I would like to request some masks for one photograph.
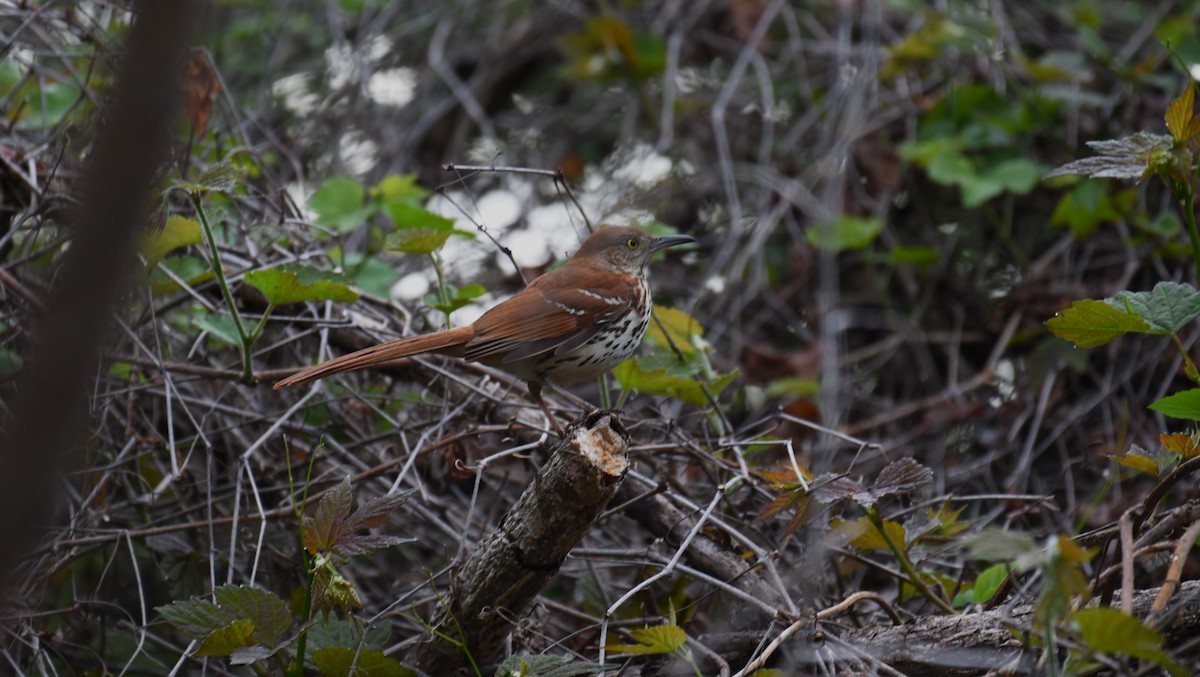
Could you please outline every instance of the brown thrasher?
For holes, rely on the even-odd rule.
[[[539,392],[544,383],[567,385],[591,380],[631,356],[640,344],[651,317],[652,301],[645,268],[652,253],[667,247],[695,241],[693,237],[680,235],[656,237],[630,227],[607,227],[589,236],[566,264],[533,280],[524,290],[488,310],[471,325],[396,340],[369,347],[302,370],[274,384],[274,389],[301,384],[342,372],[361,369],[400,358],[431,352],[478,361],[516,375],[528,383],[531,397],[549,414]]]

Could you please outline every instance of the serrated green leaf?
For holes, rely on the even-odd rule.
[[[1191,389],[1167,396],[1151,404],[1148,408],[1169,417],[1190,420],[1200,420],[1200,389]]]
[[[194,220],[176,216],[170,216],[161,230],[148,232],[142,236],[139,248],[146,260],[146,269],[151,271],[167,253],[181,247],[202,242],[203,235],[200,224]]]
[[[340,232],[347,232],[359,226],[373,213],[374,207],[365,203],[366,191],[361,183],[347,177],[333,177],[324,182],[310,198],[308,207],[318,214],[316,222]]]
[[[360,631],[355,625],[345,619],[318,616],[309,629],[307,642],[311,652],[306,656],[306,667],[316,670],[311,653],[324,648],[357,646],[360,640],[367,646],[379,647],[388,645],[392,630],[386,623],[369,626],[364,637],[360,637]]]
[[[190,638],[196,640],[203,640],[215,631],[228,625],[236,619],[234,615],[222,609],[209,600],[195,597],[188,600],[178,601],[156,608],[159,614],[166,620]]]
[[[843,214],[830,226],[808,228],[805,233],[806,238],[810,244],[824,250],[836,252],[859,249],[871,244],[882,230],[883,224],[880,219],[873,217],[857,217]]]
[[[682,628],[674,625],[665,624],[632,630],[630,634],[637,644],[611,644],[606,647],[607,652],[636,655],[654,655],[671,653],[686,643],[687,637]]]
[[[251,622],[257,642],[269,647],[277,647],[293,624],[293,620],[285,602],[273,593],[257,587],[237,585],[226,585],[215,588],[214,593],[218,604],[224,609]]]
[[[254,627],[252,622],[242,618],[214,631],[203,640],[193,655],[200,656],[231,656],[236,649],[253,646],[259,643],[254,639]]]
[[[330,677],[413,677],[416,673],[378,650],[364,648],[360,650],[344,647],[326,647],[313,652],[313,662],[323,675]]]
[[[1147,332],[1151,329],[1148,323],[1136,314],[1121,310],[1108,303],[1091,299],[1084,299],[1073,302],[1071,306],[1057,314],[1045,323],[1054,335],[1071,342],[1080,347],[1093,347],[1105,344],[1129,332]]]
[[[738,373],[737,371],[718,376],[711,381],[701,382],[693,378],[677,376],[669,373],[666,369],[645,370],[637,360],[632,358],[616,366],[612,372],[623,390],[632,390],[674,398],[698,407],[707,406],[708,402],[703,389],[705,385],[714,398],[731,383]]]
[[[298,263],[289,263],[274,268],[252,271],[245,274],[243,279],[248,284],[260,290],[271,304],[280,305],[315,300],[332,300],[342,302],[352,302],[358,299],[359,295],[349,287],[351,281],[343,275],[321,271]]]
[[[1078,610],[1070,617],[1078,629],[1083,642],[1092,650],[1106,654],[1126,655],[1151,661],[1175,675],[1183,676],[1189,673],[1162,650],[1164,640],[1161,634],[1144,624],[1141,620],[1113,607],[1096,607]]]
[[[1150,331],[1154,333],[1167,334],[1176,332],[1186,324],[1200,315],[1200,292],[1190,285],[1176,282],[1160,282],[1149,292],[1134,292],[1122,291],[1107,301],[1117,309],[1131,308],[1150,325]]]

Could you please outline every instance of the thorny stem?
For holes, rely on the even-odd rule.
[[[251,346],[254,340],[247,332],[243,324],[230,290],[226,279],[213,232],[202,205],[199,195],[195,192],[187,193],[203,229],[212,259],[212,267],[228,309],[233,319],[239,337],[243,371],[243,379],[248,384],[254,384],[253,370],[251,363]]]
[[[1194,186],[1174,182],[1175,192],[1180,202],[1191,243],[1193,260],[1197,275],[1197,280],[1200,281],[1200,232],[1198,232],[1194,201],[1195,195]]]
[[[917,571],[902,548],[892,540],[877,510],[871,507],[860,506],[870,522],[896,557],[903,571],[909,578],[912,585],[924,596],[945,612],[952,615],[957,613],[953,608],[931,589],[926,584]]]

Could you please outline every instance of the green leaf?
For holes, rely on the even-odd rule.
[[[196,640],[203,640],[215,631],[232,623],[237,618],[232,613],[222,609],[212,602],[202,598],[194,597],[188,600],[179,601],[163,606],[157,607],[156,611],[166,620],[190,638]]]
[[[927,174],[931,180],[942,185],[962,185],[968,177],[976,176],[976,168],[969,158],[959,152],[946,152],[933,157],[928,163],[926,167]]]
[[[1148,408],[1169,417],[1190,420],[1200,420],[1200,389],[1192,389],[1170,395],[1150,404]]]
[[[176,182],[176,186],[192,193],[220,192],[225,193],[233,190],[243,176],[242,169],[226,160],[212,165],[200,172],[194,182],[182,181]]]
[[[686,353],[694,353],[699,345],[703,345],[703,328],[700,322],[684,311],[655,304],[653,311],[653,318],[648,326],[646,336],[652,343],[662,348],[669,349],[672,345],[679,350]]]
[[[1026,534],[991,528],[987,528],[977,534],[964,539],[963,543],[974,558],[989,561],[996,561],[1007,562],[1019,557],[1039,552],[1040,548],[1034,539]]]
[[[178,256],[169,256],[160,261],[160,268],[151,271],[150,280],[150,290],[153,295],[160,296],[180,291],[182,287],[171,278],[162,273],[161,268],[167,268],[179,278],[190,286],[195,287],[215,277],[215,273],[207,261],[195,256],[182,255]]]
[[[225,610],[249,621],[253,627],[254,635],[260,644],[269,647],[275,647],[280,645],[293,624],[293,619],[285,602],[273,593],[257,587],[238,585],[224,585],[215,589],[214,593],[218,604]]]
[[[384,211],[398,229],[433,229],[439,232],[453,232],[454,220],[431,212],[421,207],[403,202],[385,204]]]
[[[1102,181],[1090,179],[1081,181],[1061,198],[1050,218],[1049,223],[1053,225],[1066,225],[1076,237],[1085,238],[1091,235],[1100,224],[1115,221],[1120,218],[1120,213],[1117,209],[1108,186]]]
[[[385,211],[395,223],[397,230],[389,234],[385,242],[385,250],[428,255],[441,248],[451,236],[456,235],[467,237],[474,237],[473,233],[456,229],[453,220],[433,213],[420,207],[405,203],[397,203],[385,204]]]
[[[972,177],[966,175],[960,183],[963,195],[963,204],[968,207],[976,207],[1005,192],[1024,194],[1030,192],[1037,183],[1043,170],[1035,163],[1022,157],[1004,161],[991,167],[981,169]]]
[[[804,377],[792,376],[772,380],[767,383],[766,394],[772,397],[811,397],[817,395],[820,391],[820,384],[818,380]]]
[[[451,285],[446,285],[450,300],[446,303],[441,303],[439,295],[435,293],[428,294],[422,299],[426,306],[447,314],[451,313],[467,305],[473,300],[486,293],[486,288],[476,284],[470,284],[460,288],[456,288]]]
[[[978,575],[972,589],[974,603],[983,603],[989,600],[996,592],[1009,575],[1010,568],[1007,564],[997,563],[988,567]]]
[[[809,243],[824,250],[838,252],[848,250],[860,249],[871,243],[882,230],[883,224],[880,219],[873,217],[856,217],[843,214],[838,217],[834,224],[824,227],[810,227],[805,234]]]
[[[361,183],[353,179],[345,177],[333,177],[324,182],[312,196],[309,201],[309,206],[317,215],[317,223],[328,227],[338,232],[349,232],[364,222],[374,211],[374,206],[365,203],[365,189]]]
[[[39,87],[30,90],[23,100],[24,106],[9,104],[8,111],[21,111],[15,125],[16,129],[26,131],[42,130],[59,124],[81,98],[82,91],[70,81],[48,82]]]
[[[379,258],[374,256],[365,256],[356,252],[346,252],[344,260],[346,274],[353,280],[356,287],[366,293],[381,298],[388,298],[391,287],[400,276],[395,268]]]
[[[649,370],[643,369],[639,360],[632,358],[616,366],[612,372],[623,390],[635,390],[651,394],[672,397],[697,407],[705,407],[709,403],[702,387],[707,386],[714,399],[737,376],[737,371],[718,376],[713,380],[705,383],[689,377],[678,376],[670,373],[665,368]]]
[[[151,271],[167,253],[181,247],[202,242],[202,230],[200,224],[194,220],[172,215],[161,230],[144,233],[138,248],[146,259],[146,269]]]
[[[1172,674],[1182,676],[1190,673],[1177,663],[1162,649],[1164,642],[1162,635],[1135,617],[1113,607],[1096,607],[1077,610],[1071,617],[1079,632],[1084,644],[1094,651],[1105,654],[1125,655],[1152,661]]]
[[[1120,336],[1130,332],[1150,332],[1150,325],[1134,312],[1123,311],[1106,302],[1088,299],[1074,301],[1070,307],[1058,313],[1045,324],[1055,336],[1071,342],[1080,347],[1093,347],[1105,344]]]
[[[913,247],[897,246],[888,251],[887,262],[894,265],[913,265],[919,268],[929,268],[936,264],[939,258],[939,251],[933,247],[917,246]]]
[[[327,677],[413,677],[416,673],[378,650],[366,649],[357,650],[345,647],[326,647],[314,651],[313,660],[319,671]]]
[[[416,204],[424,200],[428,196],[429,192],[416,184],[417,175],[413,173],[402,175],[390,175],[383,178],[372,190],[372,195],[376,197],[385,205],[395,202],[403,202],[411,204]]]
[[[343,275],[321,271],[298,263],[289,263],[275,268],[252,271],[245,274],[244,282],[260,290],[272,305],[282,305],[313,300],[332,300],[342,302],[353,302],[360,296],[350,288],[351,281]]]
[[[1130,307],[1149,324],[1151,333],[1168,334],[1176,332],[1186,324],[1200,315],[1200,292],[1190,285],[1176,282],[1160,282],[1149,292],[1133,292],[1123,291],[1115,295],[1108,303],[1118,309]]]
[[[883,536],[869,518],[864,516],[853,520],[844,520],[834,517],[831,523],[831,529],[849,538],[849,544],[864,552],[877,551],[891,552],[891,548]],[[897,547],[904,549],[906,542],[906,531],[904,526],[900,523],[884,519],[883,524],[888,536]]]
[[[235,346],[241,346],[241,339],[232,316],[228,313],[220,312],[192,319],[193,325],[207,332],[213,337]]]
[[[214,631],[203,640],[193,655],[200,656],[230,656],[238,649],[254,646],[258,644],[254,637],[254,627],[251,621],[242,618]]]
[[[675,625],[664,624],[646,628],[634,629],[629,633],[638,644],[610,644],[606,646],[606,650],[612,653],[639,655],[652,655],[672,653],[686,643],[687,637],[683,629]]]

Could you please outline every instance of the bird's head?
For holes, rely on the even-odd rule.
[[[693,242],[694,238],[684,235],[655,236],[631,227],[610,226],[595,232],[583,242],[575,256],[596,259],[617,271],[636,275],[642,270],[653,253],[667,247]]]

